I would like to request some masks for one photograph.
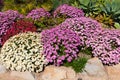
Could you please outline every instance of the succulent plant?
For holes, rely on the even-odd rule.
[[[0,60],[5,67],[10,70],[21,71],[39,72],[41,72],[42,71],[44,66],[47,64],[47,60],[46,60],[44,55],[43,54],[43,47],[41,41],[41,34],[31,32],[27,32],[25,33],[21,33],[12,37],[8,40],[6,41],[1,50],[0,59]]]
[[[108,18],[109,16],[111,20],[112,18],[113,22],[117,22],[120,23],[120,7],[118,6],[120,3],[120,2],[115,1],[117,0],[108,1],[110,0],[106,1],[106,2],[103,8],[102,9],[103,12],[107,14]]]

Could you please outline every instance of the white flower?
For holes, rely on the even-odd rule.
[[[41,34],[29,32],[25,33],[21,33],[12,37],[8,40],[6,42],[3,46],[1,52],[0,57],[0,61],[2,61],[2,64],[6,66],[7,69],[21,71],[28,71],[32,72],[34,71],[39,72],[43,70],[43,66],[46,65],[47,62],[43,54],[42,55],[43,49],[43,47],[41,43]]]

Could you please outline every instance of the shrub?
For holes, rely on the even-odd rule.
[[[24,17],[16,11],[10,10],[7,11],[3,12],[0,12],[0,46],[1,44],[1,37],[6,34],[7,30],[10,28],[12,23],[13,23],[18,19],[20,19]]]
[[[68,29],[64,30],[61,30],[59,26],[58,27],[48,30],[44,30],[42,33],[42,40],[44,47],[44,53],[46,57],[50,63],[53,63],[58,66],[61,64],[63,64],[63,63],[66,59],[69,63],[70,62],[75,58],[77,57],[77,52],[79,51],[78,46],[80,46],[82,44],[80,38],[79,40],[79,36],[74,32]]]
[[[21,33],[12,37],[8,40],[6,42],[3,46],[1,50],[0,59],[2,63],[7,69],[19,71],[26,71],[35,72],[39,72],[43,70],[43,66],[47,64],[47,60],[45,58],[43,54],[43,47],[41,41],[41,34],[29,32],[25,32],[27,33]]]
[[[37,8],[39,9],[35,9],[33,10],[29,13],[28,14],[26,17],[27,18],[32,18],[34,20],[38,20],[43,17],[49,17],[50,15],[50,13],[46,11],[46,10],[42,8]]]
[[[82,72],[82,71],[85,66],[85,64],[86,64],[88,59],[86,58],[79,58],[75,60],[74,60],[70,63],[66,62],[65,64],[64,62],[64,66],[68,67],[72,67],[73,68],[75,72],[80,73],[78,72]]]
[[[4,36],[2,36],[2,46],[6,41],[7,40],[11,37],[19,33],[25,32],[29,31],[34,32],[36,31],[36,28],[33,23],[32,23],[28,21],[22,20],[20,20],[12,24],[12,27],[9,28]]]
[[[83,17],[84,16],[84,12],[82,10],[72,6],[66,5],[68,4],[62,4],[64,5],[60,5],[54,12],[54,17],[66,16],[67,17],[72,18],[79,17]]]

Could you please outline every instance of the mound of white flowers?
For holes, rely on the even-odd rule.
[[[3,46],[1,50],[0,59],[0,60],[2,63],[7,69],[19,71],[23,71],[38,72],[42,71],[44,66],[47,64],[47,61],[42,53],[43,51],[43,47],[41,43],[41,34],[30,32],[26,32],[28,33],[21,33],[12,37],[8,40],[6,42]]]

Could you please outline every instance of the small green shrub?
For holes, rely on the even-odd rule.
[[[72,67],[74,70],[74,71],[78,73],[78,72],[82,72],[82,71],[85,66],[85,64],[86,64],[88,59],[86,58],[79,58],[75,60],[73,60],[73,61],[69,63],[69,62],[64,63],[64,66],[68,67]]]

